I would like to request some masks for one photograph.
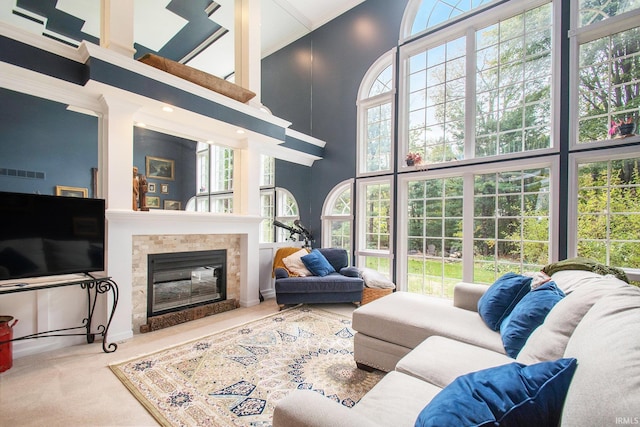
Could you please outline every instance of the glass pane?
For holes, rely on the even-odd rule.
[[[407,245],[409,251],[407,279],[409,291],[429,295],[451,298],[453,286],[462,279],[462,264],[460,260],[462,256],[462,198],[458,196],[462,193],[462,180],[457,177],[452,178],[411,181],[407,184],[412,198],[408,203],[409,213]]]
[[[629,30],[580,45],[579,96],[579,120],[578,143],[624,138],[634,134],[638,123],[638,109],[640,105],[640,94],[637,83],[640,78],[640,27]]]
[[[474,262],[476,266],[474,280],[481,283],[491,283],[491,275],[487,272],[492,268],[495,277],[507,271],[521,272],[533,265],[546,265],[549,259],[550,221],[548,206],[550,171],[547,167],[542,169],[518,170],[475,176]],[[489,196],[493,192],[497,192],[497,196]]]
[[[546,4],[477,31],[475,36],[478,43],[476,50],[476,83],[477,103],[475,156],[480,157],[521,152],[550,147],[549,129],[550,123],[551,53],[551,4]]]
[[[390,169],[391,165],[391,154],[392,138],[391,125],[392,127],[391,103],[386,103],[367,109],[367,140],[365,145],[366,155],[366,172],[376,172]]]
[[[639,171],[640,157],[580,164],[578,171],[579,176],[578,219],[578,255],[591,258],[608,265],[629,268],[640,268],[640,199],[637,195],[640,188],[640,175]]]
[[[435,1],[429,1],[423,0],[414,19],[411,31],[411,35],[417,34],[427,29],[448,21],[463,14],[487,4],[494,2],[496,0],[466,0],[454,2],[450,2],[441,0]]]
[[[595,23],[606,19],[636,9],[640,7],[640,3],[634,0],[628,1],[594,0],[579,0],[579,26],[583,26]]]

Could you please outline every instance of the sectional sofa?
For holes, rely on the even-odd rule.
[[[563,270],[550,275],[552,281],[540,286],[546,292],[553,286],[556,300],[542,321],[528,336],[519,350],[507,349],[500,328],[487,325],[487,319],[494,315],[493,323],[510,324],[519,301],[502,314],[478,312],[478,307],[486,306],[490,287],[464,283],[456,285],[453,304],[425,296],[397,292],[354,310],[353,327],[357,332],[354,343],[354,358],[361,368],[389,371],[351,410],[312,391],[295,391],[279,402],[274,411],[273,426],[355,426],[472,425],[519,425],[609,426],[640,423],[640,290],[613,276],[597,274],[591,271]],[[487,418],[480,422],[473,418],[478,416]]]

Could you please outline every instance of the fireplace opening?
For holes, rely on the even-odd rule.
[[[148,281],[147,304],[147,318],[211,303],[226,300],[226,250],[208,250],[201,251],[155,254],[148,254]]]

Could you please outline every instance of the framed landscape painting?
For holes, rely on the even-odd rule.
[[[146,174],[147,178],[161,179],[168,180],[175,180],[175,161],[158,157],[146,156]]]
[[[57,185],[55,188],[55,192],[56,196],[66,196],[71,197],[88,198],[88,189],[86,188],[75,187],[63,186]]]
[[[160,198],[157,196],[146,196],[146,206],[149,208],[160,208]]]
[[[168,200],[164,200],[164,209],[167,210],[181,210],[181,203],[180,201]]]

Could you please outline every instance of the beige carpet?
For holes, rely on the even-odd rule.
[[[111,365],[113,372],[161,425],[172,426],[185,425],[240,426],[270,426],[273,410],[278,401],[294,389],[311,389],[348,407],[354,406],[361,397],[382,378],[380,372],[368,373],[357,369],[353,360],[353,333],[351,319],[316,307],[301,306],[274,314],[216,334],[124,362]]]

